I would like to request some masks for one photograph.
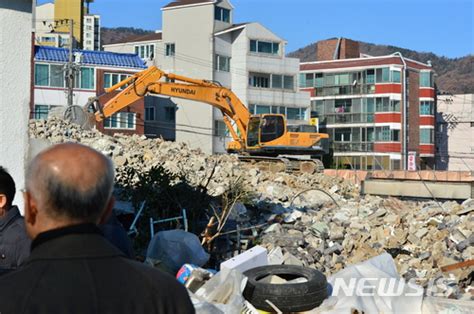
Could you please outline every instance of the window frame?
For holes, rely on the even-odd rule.
[[[124,73],[104,72],[103,75],[103,88],[109,88],[122,81],[132,76],[131,74]],[[125,86],[119,88],[116,90],[122,90],[128,86],[129,85],[125,85]],[[110,76],[110,80],[106,80],[106,76]],[[114,77],[117,77],[117,79],[116,83],[114,83]],[[107,81],[109,81],[110,82],[110,86],[107,86]],[[125,76],[124,77],[124,78],[121,77]]]
[[[134,112],[117,112],[108,118],[104,119],[103,125],[104,129],[123,130],[136,130],[136,113]],[[130,116],[133,116],[132,127],[129,127],[130,122],[129,119]],[[126,119],[125,119],[121,116],[126,115]],[[115,122],[115,126],[112,125],[113,122]]]
[[[177,54],[176,53],[175,43],[165,43],[165,56],[168,57],[173,57]]]
[[[146,108],[145,106],[145,121],[156,121],[156,116],[155,107],[151,106],[147,106]]]
[[[281,42],[267,41],[266,40],[250,39],[249,42],[249,51],[252,53],[268,55],[278,56],[280,55],[281,47]],[[267,44],[270,45],[270,52],[267,52],[261,51],[260,44],[265,45]],[[255,47],[255,49],[252,48]]]
[[[218,72],[230,72],[230,69],[231,57],[226,56],[217,54],[215,56],[215,61],[214,70]],[[222,61],[223,61],[225,60],[224,65],[226,66],[222,67],[221,68]]]

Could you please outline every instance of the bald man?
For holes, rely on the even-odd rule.
[[[103,237],[97,225],[106,220],[113,207],[113,194],[114,170],[112,162],[102,154],[88,147],[77,144],[69,143],[57,145],[41,153],[31,162],[26,178],[25,205],[25,224],[27,232],[33,241],[31,247],[31,255],[24,265],[17,270],[0,277],[0,314],[17,313],[194,313],[194,308],[184,287],[173,278],[155,269],[127,258]]]

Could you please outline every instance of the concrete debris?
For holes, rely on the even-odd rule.
[[[143,173],[154,166],[161,165],[171,172],[184,174],[189,183],[197,186],[209,180],[208,193],[215,196],[222,194],[236,178],[241,178],[252,193],[252,202],[236,206],[236,217],[252,217],[240,223],[242,228],[268,223],[257,236],[256,241],[270,252],[269,259],[270,264],[282,264],[301,265],[317,269],[329,276],[350,265],[358,263],[387,252],[393,256],[398,273],[406,280],[413,279],[428,291],[435,282],[438,294],[448,298],[467,299],[472,269],[460,268],[450,272],[443,273],[439,267],[472,259],[474,254],[474,200],[470,199],[460,204],[453,201],[444,202],[404,200],[366,195],[361,197],[358,186],[342,179],[318,174],[294,174],[259,170],[252,164],[240,162],[235,155],[207,155],[198,150],[193,150],[183,143],[167,142],[160,139],[146,139],[141,136],[105,135],[96,131],[85,131],[60,119],[30,121],[30,137],[47,139],[53,143],[78,142],[91,146],[111,157],[116,167],[118,180],[127,166]]]

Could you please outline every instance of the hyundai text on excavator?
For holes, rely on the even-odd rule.
[[[84,108],[89,113],[94,113],[95,121],[99,122],[126,107],[147,94],[159,95],[185,99],[206,103],[222,111],[224,121],[233,139],[227,146],[227,152],[232,153],[238,153],[241,160],[284,164],[287,169],[309,172],[320,171],[324,168],[320,159],[323,155],[328,153],[328,134],[316,133],[316,127],[309,125],[292,126],[288,125],[285,116],[281,114],[263,114],[251,115],[248,109],[230,89],[226,88],[215,82],[190,78],[165,72],[153,66],[128,78],[105,90],[105,94],[123,88],[117,95],[101,106],[100,101],[100,96],[91,98]]]

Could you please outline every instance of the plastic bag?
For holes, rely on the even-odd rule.
[[[393,258],[389,254],[385,253],[361,263],[349,266],[330,277],[328,280],[331,285],[333,290],[332,297],[324,301],[318,309],[312,313],[351,313],[353,309],[366,313],[421,313],[421,307],[423,299],[423,288],[414,284],[408,283],[398,275]]]
[[[147,251],[147,262],[164,270],[175,275],[182,265],[187,263],[202,266],[208,261],[209,256],[202,247],[197,236],[191,233],[181,230],[160,231],[154,236],[149,245]]]
[[[241,313],[244,304],[244,300],[242,293],[248,279],[241,273],[235,270],[232,270],[227,272],[220,272],[215,275],[196,292],[196,297],[202,300],[210,303],[225,313]]]

